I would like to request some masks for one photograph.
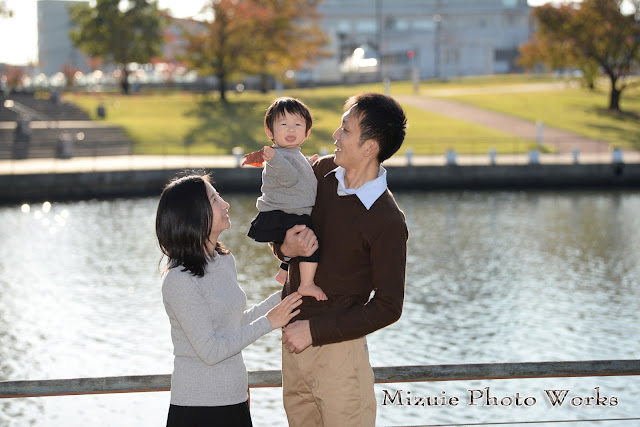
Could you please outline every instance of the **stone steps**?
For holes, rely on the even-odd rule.
[[[132,153],[132,142],[120,127],[98,127],[44,128],[32,128],[29,142],[14,142],[16,129],[0,128],[0,159],[23,158],[45,158],[60,157],[60,146],[64,143],[68,150],[67,154],[75,157],[98,156],[127,155]]]

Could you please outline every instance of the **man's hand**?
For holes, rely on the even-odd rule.
[[[290,352],[300,353],[308,347],[312,345],[312,339],[310,331],[309,320],[302,320],[300,321],[296,321],[283,328],[282,342]]]
[[[292,226],[286,233],[285,238],[280,248],[282,255],[291,258],[302,256],[309,257],[318,249],[318,242],[315,233],[303,224]]]

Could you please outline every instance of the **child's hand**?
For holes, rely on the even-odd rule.
[[[312,165],[318,160],[319,156],[318,154],[315,154],[308,159],[311,165],[312,163]]]
[[[276,150],[271,147],[267,146],[266,145],[263,149],[263,157],[267,162],[272,160],[275,156],[276,152]]]

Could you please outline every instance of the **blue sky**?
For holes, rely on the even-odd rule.
[[[2,43],[0,50],[0,63],[19,64],[24,64],[37,61],[37,23],[36,0],[5,0],[8,8],[14,12],[13,18],[0,18],[0,39]],[[170,9],[173,15],[179,17],[184,17],[197,15],[206,0],[159,0],[159,7]],[[527,0],[532,7],[549,2],[549,0]]]

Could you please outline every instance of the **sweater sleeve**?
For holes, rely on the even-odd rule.
[[[248,324],[267,314],[267,313],[281,301],[281,291],[277,291],[266,299],[258,304],[249,309],[244,312],[243,319],[243,324]]]
[[[167,282],[163,287],[163,296],[165,303],[172,312],[190,344],[200,359],[208,365],[213,365],[236,354],[259,338],[272,330],[271,324],[266,317],[262,316],[238,329],[228,333],[220,332],[212,323],[210,309],[205,302],[197,285],[191,280],[176,280]]]
[[[271,161],[266,162],[265,168],[270,168],[274,171],[270,175],[275,177],[279,185],[286,187],[292,187],[298,182],[298,174],[295,168],[285,156],[277,151],[275,155]]]
[[[374,294],[370,301],[363,305],[356,305],[342,311],[321,314],[310,319],[310,327],[313,345],[315,346],[355,339],[366,335],[396,322],[401,316],[403,304],[406,278],[406,245],[408,238],[408,230],[404,221],[394,221],[385,225],[379,235],[371,243],[370,257]]]

